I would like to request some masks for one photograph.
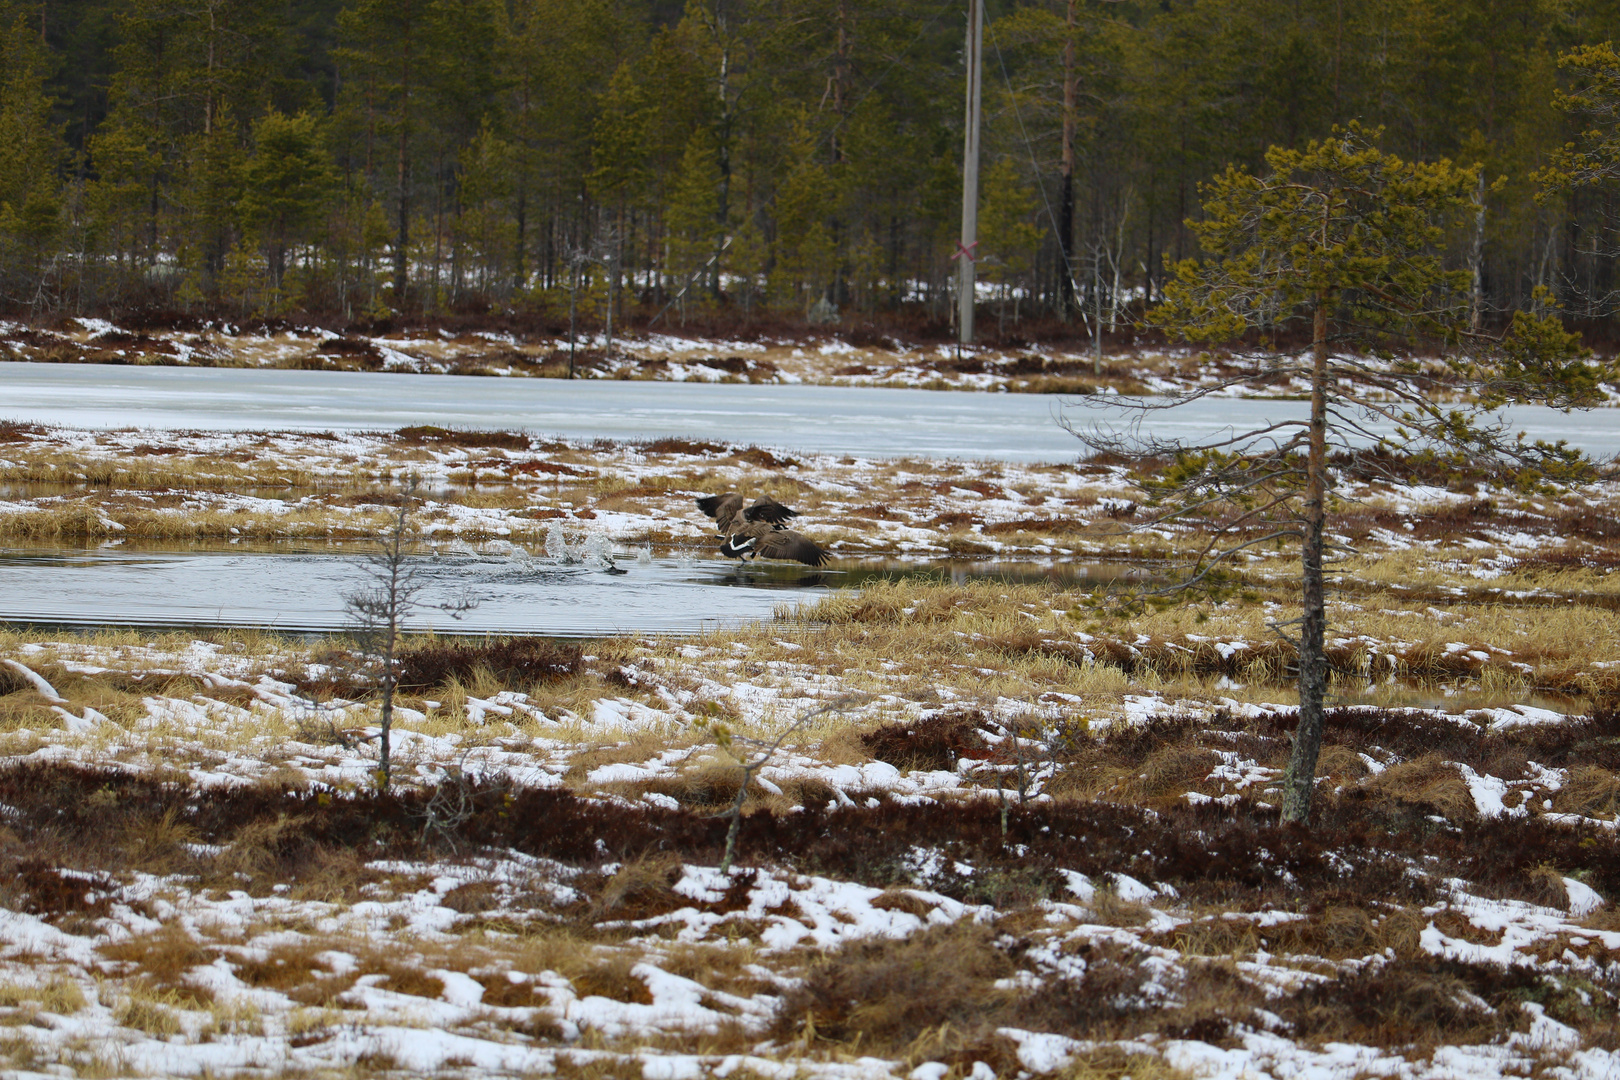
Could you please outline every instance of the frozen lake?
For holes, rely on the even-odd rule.
[[[683,436],[795,450],[879,457],[913,456],[1014,461],[1061,461],[1077,457],[1082,447],[1058,422],[1065,415],[1078,426],[1127,423],[1131,416],[1123,409],[1086,407],[1070,399],[1038,395],[837,387],[541,379],[277,370],[105,366],[0,362],[0,419],[74,427],[224,430],[388,431],[411,425],[520,430],[566,438],[631,440]],[[1225,429],[1305,416],[1306,402],[1217,398],[1152,417],[1151,431],[1159,437],[1201,438]],[[1547,409],[1518,408],[1508,415],[1533,438],[1564,439],[1602,460],[1620,454],[1620,408],[1567,414]]]
[[[343,597],[369,583],[365,563],[355,555],[143,552],[114,548],[77,552],[0,552],[0,621],[74,625],[171,626],[256,626],[288,631],[330,631],[350,626]],[[662,559],[646,564],[624,561],[625,575],[609,575],[597,566],[561,566],[542,560],[497,557],[425,556],[410,560],[422,589],[420,606],[407,628],[457,634],[500,633],[596,637],[622,632],[685,632],[770,618],[777,603],[811,598],[821,577],[781,566],[738,569],[734,563]],[[457,619],[434,607],[465,595],[478,605]]]
[[[563,637],[597,637],[620,633],[684,633],[770,619],[778,605],[812,601],[833,588],[858,586],[876,577],[910,575],[1017,580],[1054,576],[1070,581],[1141,577],[1142,570],[1113,565],[1071,564],[1058,568],[1006,563],[852,564],[818,571],[787,562],[740,565],[730,560],[620,557],[616,576],[594,563],[559,564],[549,558],[524,555],[420,555],[410,562],[421,588],[419,608],[407,629],[452,634],[532,634]],[[0,623],[174,627],[253,626],[295,632],[327,632],[350,627],[343,597],[370,583],[364,545],[345,551],[161,551],[118,546],[84,549],[0,549]],[[464,597],[477,602],[473,609],[454,619],[439,606]]]

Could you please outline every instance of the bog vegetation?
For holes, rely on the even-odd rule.
[[[15,946],[0,956],[0,1064],[9,1069],[144,1074],[394,1075],[465,1067],[489,1075],[645,1076],[649,1061],[676,1073],[894,1075],[1206,1076],[1216,1052],[1283,1076],[1353,1050],[1367,1074],[1417,1074],[1433,1061],[1492,1078],[1615,1060],[1619,888],[1620,634],[1614,492],[1605,482],[1554,492],[1387,451],[1328,459],[1333,540],[1358,550],[1331,566],[1322,738],[1309,828],[1279,820],[1298,707],[1299,649],[1272,631],[1302,614],[1299,548],[1255,544],[1209,592],[1123,607],[1075,581],[901,579],[833,593],[759,624],[673,638],[396,640],[387,735],[375,634],[308,640],[231,627],[208,633],[0,631],[0,899]],[[920,550],[1015,559],[1166,561],[1197,554],[1215,533],[1260,539],[1271,528],[1225,502],[1155,525],[1142,486],[1163,463],[979,466],[796,455],[684,440],[575,446],[506,433],[416,428],[369,436],[74,432],[15,425],[7,430],[8,535],[130,545],[201,516],[246,537],[386,533],[407,507],[435,546],[506,563],[548,530],[614,529],[621,544],[713,544],[690,495],[747,482],[825,520],[839,555]],[[392,783],[378,786],[381,739],[392,736]],[[391,478],[409,471],[426,482],[404,499]]]

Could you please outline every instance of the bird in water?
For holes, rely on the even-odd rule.
[[[735,492],[697,498],[698,509],[715,520],[717,530],[722,538],[721,555],[747,561],[759,557],[797,561],[815,567],[823,566],[829,559],[828,553],[804,535],[787,527],[786,522],[800,514],[764,495],[745,508],[743,497]]]

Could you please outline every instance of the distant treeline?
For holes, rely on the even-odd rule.
[[[803,318],[823,298],[853,320],[947,324],[959,214],[965,0],[519,0],[0,0],[0,307],[35,317],[142,309],[343,319],[510,312],[546,320],[666,317]],[[1384,128],[1383,147],[1408,156],[1482,162],[1494,183],[1482,193],[1482,248],[1462,229],[1455,257],[1478,262],[1488,310],[1513,310],[1542,285],[1601,338],[1615,309],[1613,189],[1596,184],[1538,200],[1534,175],[1583,125],[1556,105],[1563,51],[1620,36],[1620,0],[991,0],[987,10],[980,275],[991,287],[980,326],[1007,328],[1022,318],[1123,321],[1159,296],[1166,260],[1198,254],[1184,219],[1199,212],[1199,184],[1229,164],[1256,167],[1268,145],[1298,146],[1352,119]]]

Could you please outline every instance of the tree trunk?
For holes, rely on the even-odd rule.
[[[397,152],[397,174],[398,196],[396,233],[394,259],[394,303],[399,310],[404,311],[408,277],[409,206],[409,181],[408,140],[402,123]]]
[[[409,140],[412,88],[412,64],[410,28],[407,27],[403,48],[399,125],[396,168],[398,189],[397,224],[394,259],[394,304],[401,312],[405,309],[408,280],[409,212],[410,181]]]
[[[1060,157],[1061,185],[1058,236],[1061,259],[1059,289],[1061,318],[1068,321],[1076,305],[1074,282],[1074,146],[1077,124],[1077,77],[1075,71],[1076,0],[1068,0],[1066,16],[1066,33],[1063,55],[1062,114]]]
[[[720,66],[718,84],[720,103],[717,162],[719,174],[717,189],[717,200],[715,250],[708,290],[718,302],[722,296],[720,254],[729,218],[729,205],[732,170],[731,142],[733,121],[732,104],[729,94],[729,42],[726,36],[725,21],[716,5],[716,38],[720,51]]]
[[[386,540],[385,556],[388,575],[386,585],[386,608],[382,647],[382,669],[379,683],[381,692],[379,750],[378,789],[386,793],[391,782],[391,731],[398,674],[395,668],[395,658],[399,642],[402,601],[402,579],[406,504],[402,501],[394,526],[393,535]]]
[[[1482,168],[1479,174],[1473,201],[1476,209],[1469,263],[1471,278],[1470,328],[1476,333],[1480,330],[1483,312],[1483,251],[1486,217],[1485,197],[1486,193],[1485,176]]]
[[[1299,642],[1299,719],[1289,763],[1283,781],[1282,821],[1304,823],[1308,818],[1312,799],[1316,766],[1322,743],[1327,674],[1324,650],[1325,624],[1325,601],[1323,571],[1325,504],[1327,372],[1327,297],[1317,298],[1313,345],[1314,363],[1302,555],[1302,618]]]
[[[527,202],[528,158],[525,152],[519,157],[520,162],[516,184],[514,266],[512,289],[515,299],[527,289]],[[528,95],[525,89],[520,115],[527,117],[529,110]]]

